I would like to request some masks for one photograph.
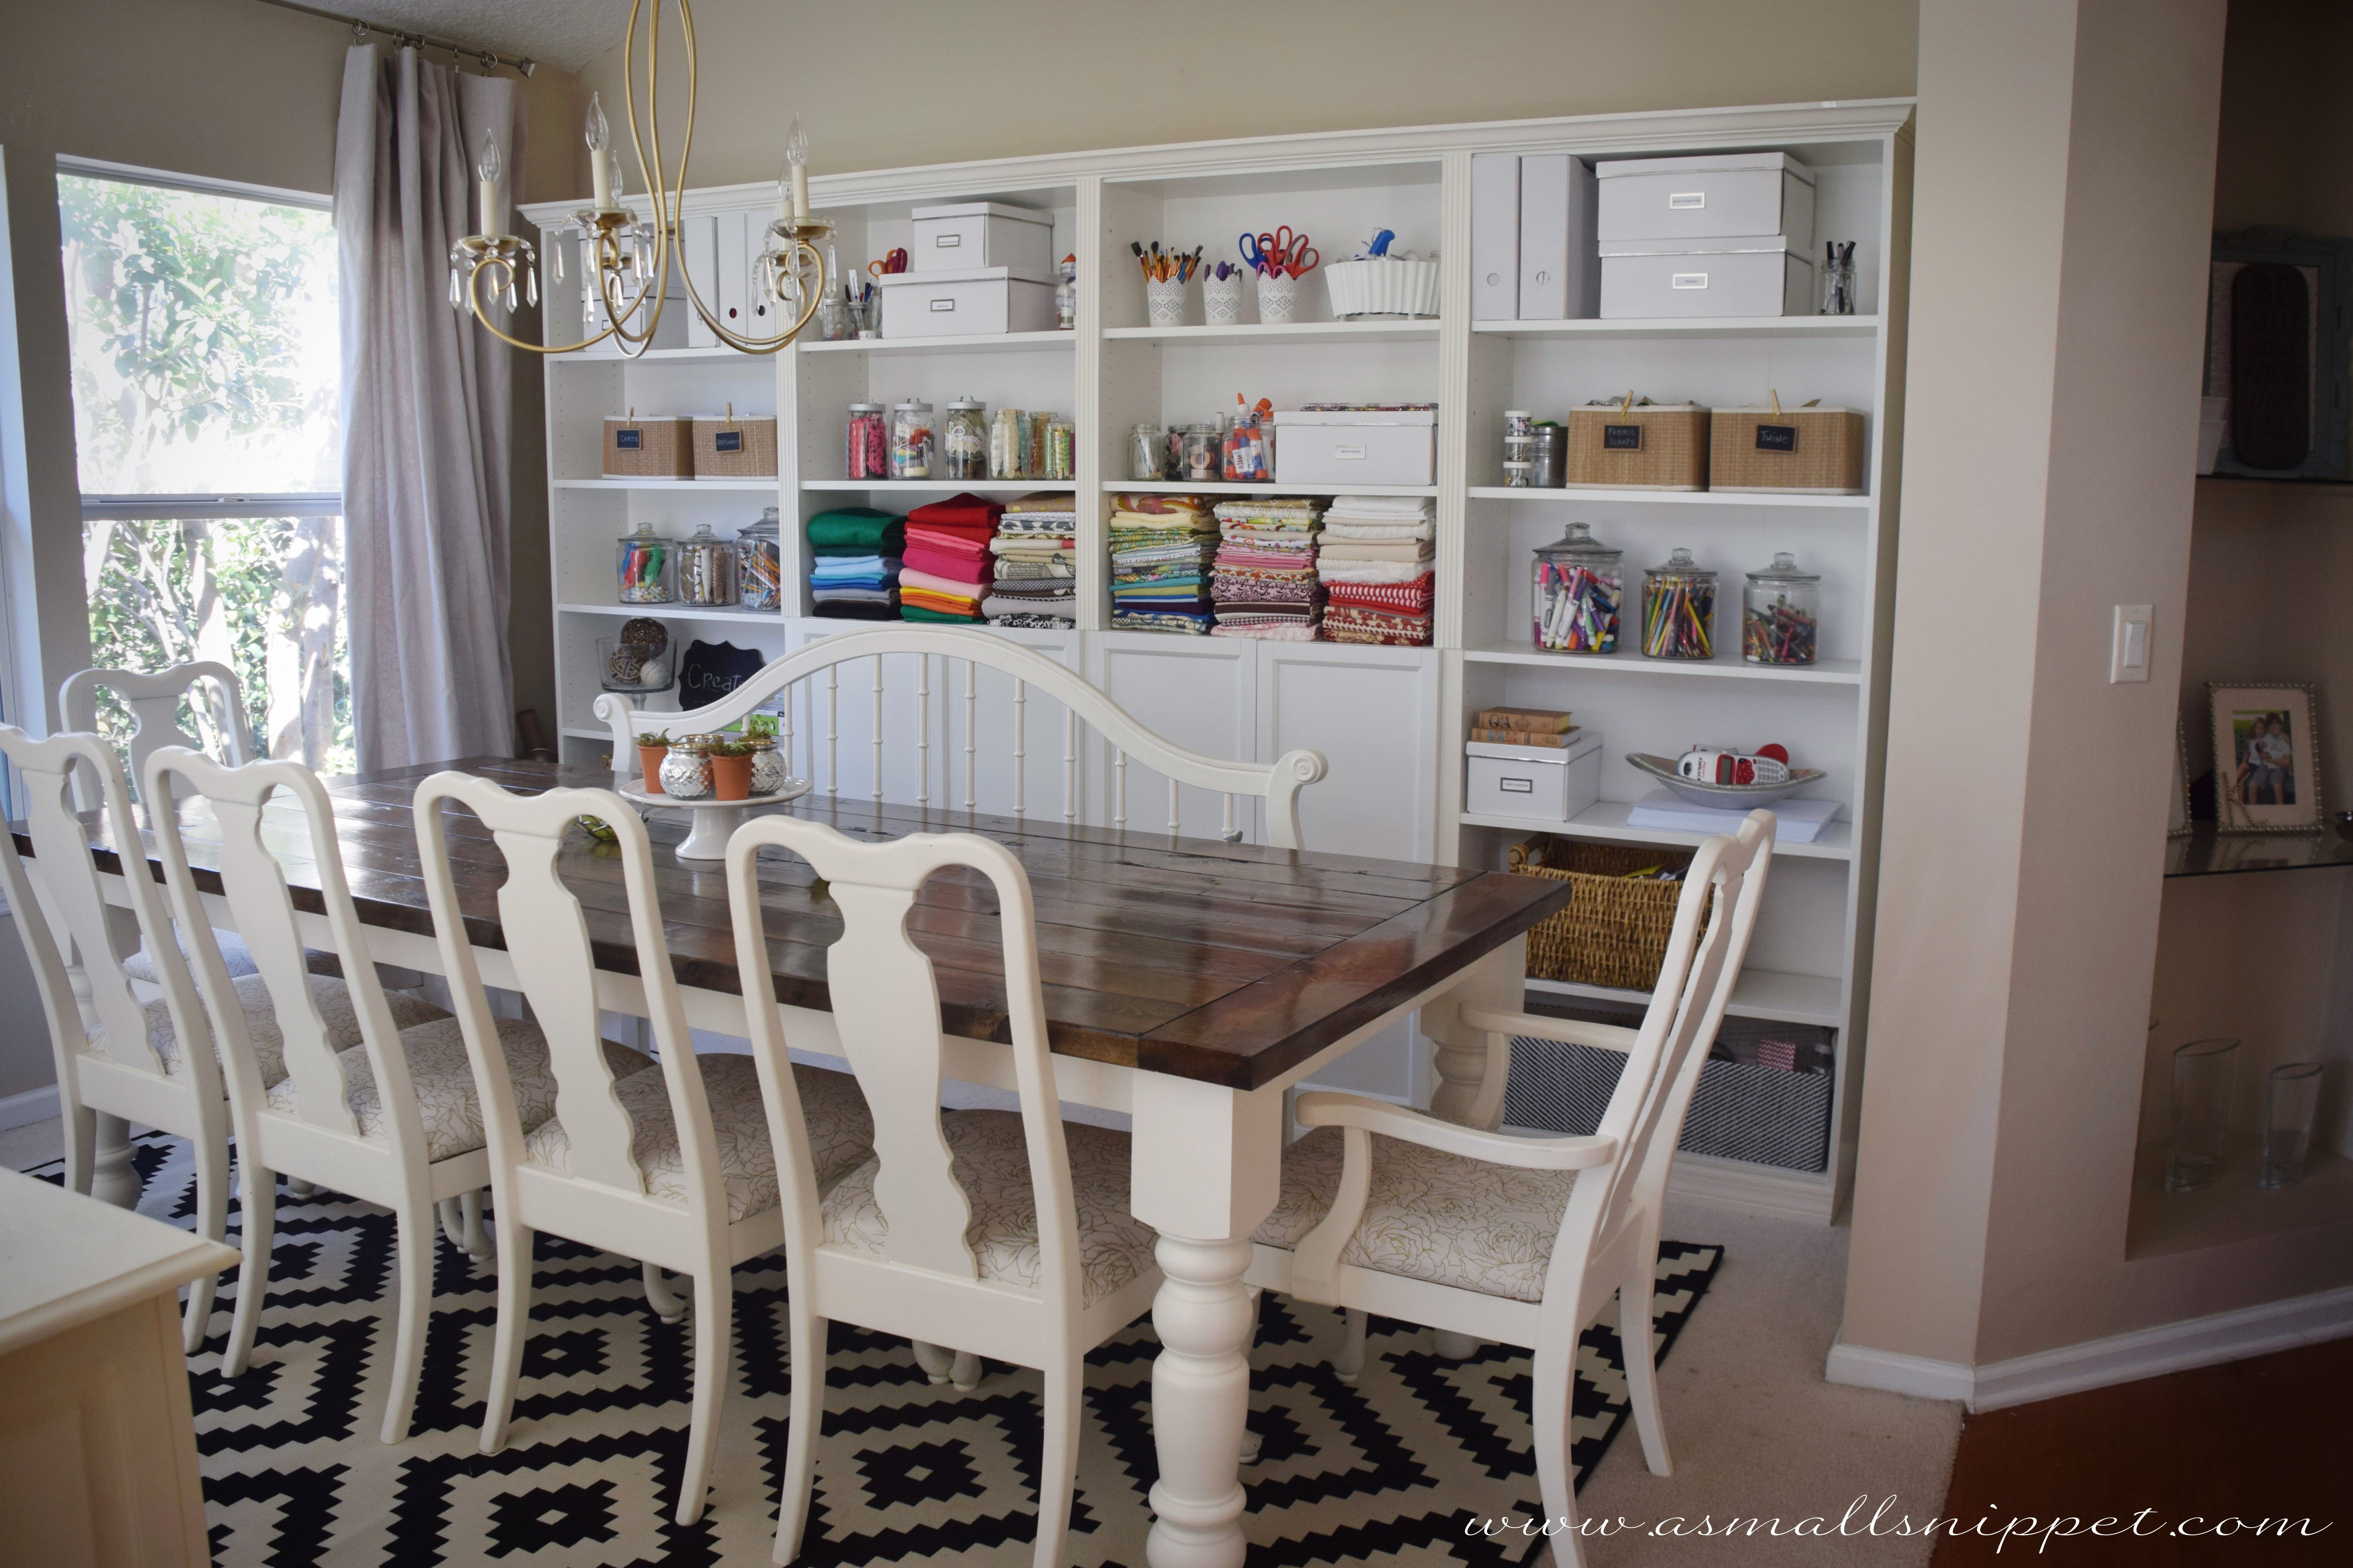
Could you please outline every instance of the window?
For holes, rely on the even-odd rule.
[[[257,734],[248,739],[256,754],[299,759],[329,772],[353,767],[343,568],[337,252],[325,203],[252,196],[76,166],[60,170],[58,185],[92,647],[96,664],[148,669],[213,658],[236,670]],[[199,708],[184,721],[210,744],[218,717]],[[128,729],[127,714],[101,713],[102,725]]]

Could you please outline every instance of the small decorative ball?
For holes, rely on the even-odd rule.
[[[619,641],[638,647],[646,658],[663,653],[669,646],[670,636],[664,625],[652,617],[631,617],[622,625]]]
[[[607,675],[613,681],[626,685],[640,684],[644,655],[643,650],[636,645],[624,641],[615,647],[608,659]]]
[[[638,683],[643,687],[658,689],[666,687],[669,683],[670,670],[667,659],[659,657],[646,657],[640,663]]]

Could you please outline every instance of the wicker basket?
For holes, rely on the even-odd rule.
[[[692,419],[692,471],[698,478],[752,478],[775,477],[778,474],[777,418],[771,416],[733,417],[731,411],[727,416],[698,416]]]
[[[1511,847],[1509,871],[1564,881],[1575,889],[1570,907],[1538,922],[1527,934],[1527,976],[1631,990],[1650,990],[1662,965],[1683,883],[1629,879],[1626,873],[1661,865],[1688,866],[1694,851],[1637,845],[1606,845],[1539,834]]]
[[[638,417],[632,413],[627,416],[607,416],[604,422],[602,470],[606,477],[691,479],[695,475],[692,455],[692,419],[675,416]]]
[[[1720,490],[1761,490],[1842,495],[1864,494],[1864,416],[1849,409],[1806,406],[1784,410],[1775,395],[1768,408],[1718,408],[1714,411],[1711,431],[1710,489]]]
[[[1711,410],[1695,405],[1632,405],[1630,400],[1614,406],[1586,406],[1568,411],[1567,485],[1571,488],[1650,488],[1683,490],[1707,489]]]

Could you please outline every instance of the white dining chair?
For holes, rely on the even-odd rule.
[[[95,667],[69,674],[60,685],[58,701],[66,730],[98,732],[100,695],[111,693],[130,713],[134,724],[121,749],[127,753],[126,776],[137,785],[153,753],[172,745],[204,752],[235,767],[252,760],[249,722],[237,678],[228,667],[216,661],[192,661],[153,672]],[[206,704],[218,736],[217,748],[207,748],[179,721],[183,703]],[[233,977],[257,973],[240,938],[230,931],[215,935],[224,962]],[[136,982],[152,986],[157,983],[152,953],[143,945],[124,962],[125,972]],[[93,809],[99,803],[87,787],[79,793],[83,810]]]
[[[1454,1333],[1525,1347],[1533,1352],[1533,1426],[1539,1490],[1548,1521],[1569,1525],[1552,1537],[1556,1563],[1578,1565],[1569,1421],[1579,1333],[1616,1293],[1630,1402],[1650,1470],[1670,1474],[1650,1331],[1663,1193],[1686,1110],[1748,945],[1775,840],[1772,814],[1753,810],[1736,836],[1707,838],[1691,862],[1651,1003],[1639,1029],[1464,1006],[1460,1020],[1486,1037],[1486,1075],[1466,1126],[1364,1097],[1322,1090],[1300,1095],[1294,1115],[1311,1131],[1286,1151],[1279,1205],[1257,1235],[1250,1283],[1349,1310],[1350,1358],[1360,1360],[1365,1313],[1375,1312]],[[1623,1052],[1628,1059],[1595,1134],[1532,1138],[1485,1130],[1499,1114],[1514,1036]]]
[[[244,935],[275,1020],[266,1040],[242,1001],[251,984],[230,975],[217,951],[178,812],[153,812],[155,843],[174,914],[191,940],[195,981],[220,1049],[241,1173],[243,1259],[223,1372],[233,1378],[247,1372],[268,1290],[279,1173],[396,1212],[399,1280],[383,1442],[403,1442],[411,1419],[433,1295],[434,1253],[441,1204],[463,1203],[471,1233],[480,1234],[479,1195],[489,1181],[480,1111],[460,1029],[455,1017],[382,987],[342,863],[332,803],[319,776],[299,763],[260,761],[230,769],[184,747],[151,752],[142,782],[146,800],[201,801],[219,832],[212,871],[237,931]],[[554,1111],[545,1044],[533,1024],[509,1018],[498,1032],[513,1076],[533,1089],[522,1097],[543,1118]],[[305,928],[273,842],[299,836],[316,881],[325,931]],[[336,1016],[319,1005],[321,977],[310,972],[306,949],[321,941],[345,963]],[[300,828],[268,809],[281,794],[301,813]]]
[[[485,1110],[490,1172],[501,1270],[481,1452],[495,1453],[506,1441],[529,1322],[533,1232],[543,1230],[693,1277],[694,1382],[690,1432],[674,1518],[683,1527],[702,1516],[729,1374],[733,1333],[732,1266],[775,1248],[784,1237],[776,1174],[758,1068],[744,1055],[696,1056],[671,963],[646,832],[631,808],[611,791],[565,788],[523,796],[477,776],[444,771],[424,780],[414,797],[419,853],[438,942]],[[514,978],[547,1034],[556,1114],[534,1126],[498,1037],[451,869],[446,820],[451,806],[468,809],[491,834],[507,865],[496,902]],[[595,916],[599,939],[632,947],[659,1063],[626,1073],[599,1033],[600,998],[589,915],[557,870],[565,841],[586,845],[581,815],[599,817],[613,828],[628,908],[626,928],[611,916]],[[873,1129],[848,1076],[805,1067],[789,1074],[809,1120],[797,1132],[820,1171],[838,1176],[870,1157]]]
[[[1047,1036],[1030,886],[1021,865],[1002,845],[978,836],[917,834],[877,844],[853,840],[821,824],[776,815],[749,820],[729,840],[727,871],[740,980],[784,1189],[792,1392],[774,1560],[795,1561],[808,1515],[824,1402],[827,1325],[832,1319],[1041,1370],[1045,1423],[1033,1563],[1058,1568],[1067,1530],[1083,1417],[1083,1356],[1147,1310],[1161,1282],[1154,1231],[1130,1214],[1130,1147],[1126,1134],[1061,1120]],[[843,933],[827,951],[827,977],[838,1043],[874,1117],[875,1157],[829,1185],[803,1138],[804,1110],[773,984],[756,866],[763,849],[785,849],[808,861],[840,914]],[[1009,1037],[1021,1110],[940,1111],[943,1063],[939,993],[931,962],[909,939],[905,920],[918,890],[935,872],[971,869],[987,879],[998,906]]]

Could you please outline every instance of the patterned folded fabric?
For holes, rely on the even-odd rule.
[[[1111,619],[1111,629],[1178,633],[1188,635],[1208,635],[1213,625],[1212,617],[1207,613],[1186,614],[1115,610]]]
[[[1210,628],[1209,636],[1293,642],[1310,642],[1320,639],[1321,621],[1229,623],[1221,614],[1218,623]]]
[[[1023,496],[1006,505],[1002,521],[1009,525],[1017,517],[1060,514],[1068,519],[1075,519],[1075,501],[1071,491],[1039,491]]]
[[[1395,584],[1335,583],[1327,585],[1328,601],[1331,605],[1383,610],[1394,613],[1428,614],[1434,599],[1432,574],[1426,574],[1408,583]]]
[[[1074,622],[1076,612],[1075,600],[1046,601],[1005,598],[992,595],[982,602],[982,612],[995,624],[1003,617],[1018,616],[1046,622],[1068,625]]]
[[[1023,612],[1009,614],[992,614],[987,616],[987,624],[993,626],[1030,629],[1067,630],[1073,625],[1074,617]]]
[[[1427,616],[1406,616],[1375,610],[1327,605],[1324,620],[1324,639],[1335,642],[1395,646],[1428,646],[1431,637],[1431,618]]]
[[[997,582],[1050,578],[1067,580],[1075,578],[1074,562],[1064,560],[1040,561],[1000,558],[995,564],[993,577]]]
[[[1114,495],[1113,504],[1116,511],[1142,514],[1189,514],[1197,517],[1207,515],[1210,505],[1205,498],[1195,495],[1151,493],[1122,493]]]
[[[1052,533],[1041,532],[1024,534],[1002,531],[988,545],[988,552],[995,554],[1033,554],[1046,556],[1060,552],[1075,552],[1075,535],[1070,532]]]

